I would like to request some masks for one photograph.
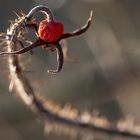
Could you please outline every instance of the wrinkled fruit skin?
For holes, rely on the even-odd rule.
[[[54,42],[60,38],[62,36],[63,32],[63,24],[61,22],[57,21],[50,21],[44,20],[40,22],[38,32],[40,38],[46,42]]]

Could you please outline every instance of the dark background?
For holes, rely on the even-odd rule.
[[[139,64],[140,56],[140,0],[31,0],[0,0],[0,31],[5,33],[9,24],[8,20],[14,20],[16,17],[13,11],[20,12],[21,10],[26,13],[32,8],[37,5],[46,5],[52,9],[55,17],[63,22],[65,27],[65,31],[71,31],[84,25],[88,17],[91,9],[93,12],[93,21],[89,30],[84,34],[78,37],[67,40],[68,46],[68,53],[70,57],[76,61],[76,63],[70,62],[65,62],[62,71],[58,74],[54,76],[48,74],[47,69],[55,67],[55,55],[40,48],[35,50],[33,56],[29,55],[24,55],[23,63],[25,64],[25,75],[27,75],[36,91],[36,92],[44,95],[62,105],[68,102],[72,104],[81,111],[87,110],[91,112],[94,110],[98,110],[101,116],[106,116],[113,124],[122,118],[127,117],[133,124],[133,118],[137,125],[140,121],[140,115],[139,111],[140,101],[140,62]],[[43,122],[38,121],[38,117],[29,110],[22,102],[22,101],[8,91],[9,80],[6,59],[1,57],[0,68],[1,73],[0,78],[0,140],[44,140],[67,139],[69,138],[62,135],[57,136],[55,135],[44,136],[44,127]],[[108,140],[119,139],[118,137],[109,136],[106,138],[102,138]],[[120,138],[123,139],[130,139],[128,138]]]

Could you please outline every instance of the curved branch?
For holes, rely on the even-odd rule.
[[[97,131],[99,132],[103,132],[111,134],[116,134],[124,136],[129,136],[136,137],[140,138],[140,132],[127,130],[123,130],[117,129],[111,126],[112,125],[107,126],[103,126],[101,127],[97,126],[94,122],[95,120],[89,121],[86,122],[81,120],[80,117],[81,116],[76,116],[76,118],[71,118],[68,116],[61,116],[58,112],[54,112],[45,105],[35,94],[35,92],[30,84],[30,83],[27,78],[26,78],[22,72],[22,68],[20,64],[20,60],[19,60],[17,55],[8,55],[7,60],[8,58],[8,63],[9,67],[10,77],[13,84],[13,89],[15,89],[18,94],[23,101],[34,111],[40,114],[44,117],[45,116],[47,120],[55,121],[56,122],[67,125],[70,127],[75,127],[76,129],[80,128],[81,129],[93,131],[93,133]],[[12,38],[9,40],[7,42],[7,52],[11,53],[16,51],[17,43],[16,44]],[[10,28],[10,32],[12,33],[14,29],[14,28]],[[59,53],[61,53],[60,46],[58,47]],[[15,27],[16,30],[18,28],[16,27]]]
[[[35,95],[34,91],[29,82],[27,78],[23,75],[21,65],[20,67],[19,61],[17,55],[8,55],[8,60],[10,75],[11,79],[13,83],[13,87],[24,102],[34,111],[36,111],[46,117],[47,119],[55,121],[69,126],[70,127],[74,127],[88,130],[93,131],[93,133],[97,131],[103,132],[111,134],[116,134],[120,135],[125,136],[137,137],[140,138],[140,135],[136,133],[127,131],[117,130],[113,128],[98,127],[95,125],[90,123],[83,122],[79,120],[67,118],[62,116],[60,116],[56,113],[55,112],[51,112],[51,110],[47,109],[47,108]],[[14,43],[10,42],[9,42],[7,46],[9,52],[14,51],[16,50],[13,50],[11,46]]]

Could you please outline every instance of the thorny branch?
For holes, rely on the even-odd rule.
[[[15,90],[19,97],[24,101],[27,106],[37,113],[39,113],[46,120],[47,124],[48,125],[52,125],[48,131],[55,129],[55,126],[58,122],[58,124],[67,126],[77,131],[78,132],[82,130],[86,130],[89,131],[94,134],[96,132],[102,132],[110,134],[115,134],[125,136],[140,137],[140,130],[138,126],[136,128],[130,129],[126,126],[127,127],[123,127],[123,123],[119,123],[119,125],[115,127],[111,125],[111,124],[107,119],[103,118],[99,118],[95,116],[93,116],[89,114],[84,114],[78,115],[77,111],[68,107],[61,108],[56,105],[47,99],[45,100],[37,96],[34,90],[30,84],[28,80],[24,75],[22,71],[21,63],[18,55],[13,55],[11,54],[7,56],[9,68],[11,84],[10,85],[10,89]],[[8,52],[13,52],[17,51],[18,43],[18,38],[20,38],[24,40],[25,32],[26,28],[31,21],[32,17],[37,13],[35,12],[44,12],[47,16],[53,20],[50,10],[46,7],[42,6],[39,6],[32,9],[27,16],[23,16],[18,19],[15,24],[14,24],[7,30],[7,34],[8,38],[6,41],[6,47]],[[64,38],[66,38],[68,34],[65,34]]]

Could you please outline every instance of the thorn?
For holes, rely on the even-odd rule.
[[[15,15],[19,18],[20,18],[20,14],[19,16],[15,11],[13,11]]]
[[[91,21],[93,17],[93,11],[91,9],[90,14],[89,20]]]
[[[13,90],[14,84],[13,80],[11,80],[9,86],[9,91],[12,92]]]
[[[10,26],[13,26],[15,22],[16,21],[9,20],[10,24]]]

